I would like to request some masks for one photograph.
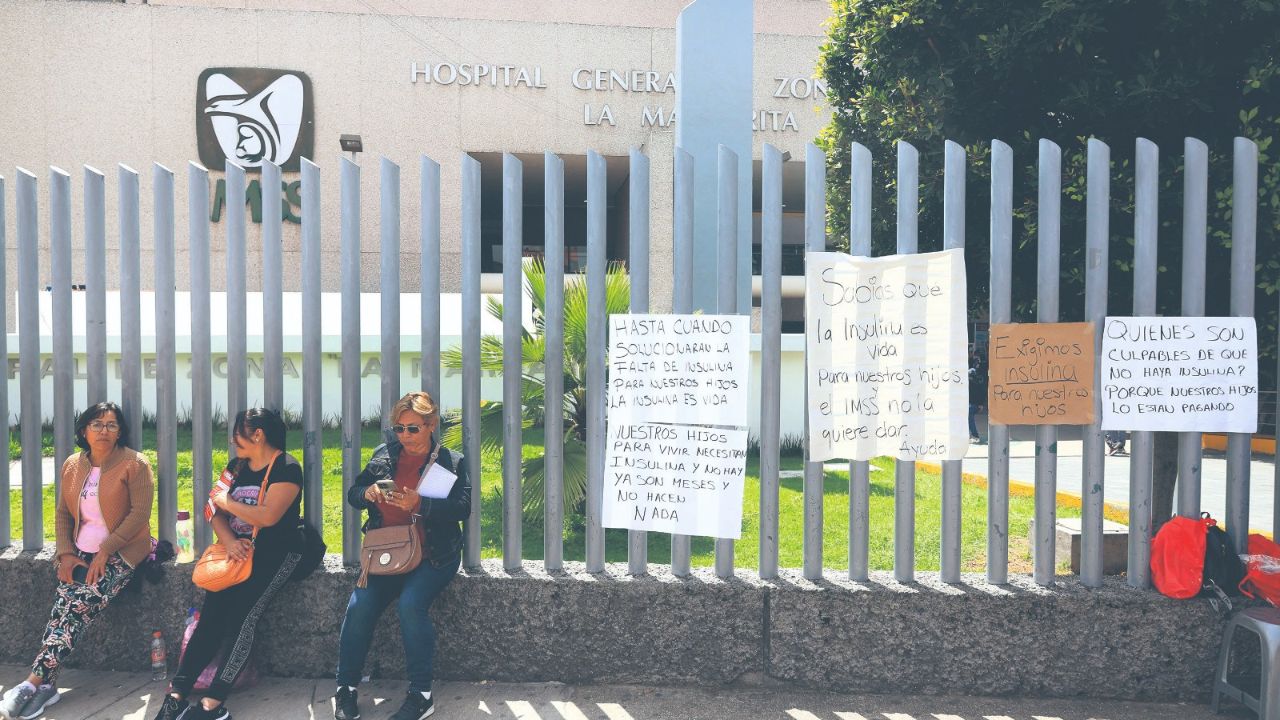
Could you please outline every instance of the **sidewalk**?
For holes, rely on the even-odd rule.
[[[743,720],[752,719],[803,720],[1168,720],[1203,720],[1251,717],[1239,706],[1224,707],[1224,715],[1213,715],[1205,705],[1140,703],[1117,701],[827,694],[782,687],[723,688],[717,689],[632,686],[437,682],[434,692],[439,720]],[[164,684],[152,682],[148,674],[66,670],[62,680],[63,699],[44,716],[48,720],[150,720],[157,709],[154,698],[164,691]],[[327,720],[332,717],[332,681],[269,678],[253,689],[232,695],[226,704],[236,720]],[[361,686],[361,710],[365,720],[384,720],[396,710],[408,683],[379,681]],[[0,666],[4,678],[24,677],[26,667]]]
[[[1251,530],[1273,533],[1275,485],[1275,462],[1272,456],[1254,455],[1250,472],[1249,513]],[[1057,444],[1057,491],[1082,496],[1083,444],[1076,427],[1059,428],[1059,440]],[[1201,509],[1221,521],[1225,518],[1227,465],[1224,453],[1205,449],[1202,460]],[[1035,448],[1034,431],[1015,427],[1015,434],[1010,443],[1009,477],[1011,481],[1031,486],[1035,484]],[[1105,456],[1104,499],[1111,504],[1129,506],[1130,455],[1126,455]],[[989,445],[970,445],[968,454],[963,461],[963,472],[987,477]],[[986,433],[985,423],[979,423],[985,437]],[[1126,442],[1126,450],[1132,450],[1132,442]]]

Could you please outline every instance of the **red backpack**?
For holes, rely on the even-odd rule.
[[[1240,595],[1239,585],[1245,576],[1244,566],[1232,548],[1226,534],[1208,514],[1204,513],[1201,518],[1174,517],[1164,524],[1153,540],[1150,561],[1153,583],[1162,594],[1177,599],[1187,599],[1198,595],[1225,600],[1227,595]]]

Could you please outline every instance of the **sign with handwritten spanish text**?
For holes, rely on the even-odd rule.
[[[1101,376],[1102,426],[1104,430],[1255,433],[1258,419],[1258,381],[1256,324],[1253,318],[1233,317],[1107,317],[1104,325]]]
[[[1086,425],[1095,421],[1094,368],[1095,327],[1092,322],[1076,323],[1026,323],[994,324],[990,325],[988,404],[991,422],[1011,425],[1071,424]]]
[[[743,495],[748,430],[617,421],[611,417],[608,428],[602,525],[608,527],[738,539],[741,535]]]
[[[871,258],[824,252],[806,253],[806,344],[810,459],[817,461],[838,458],[862,460],[885,454],[902,460],[957,460],[963,458],[968,448],[967,419],[968,393],[965,265],[962,249]]]
[[[737,315],[691,315],[615,314],[609,317],[609,359],[608,412],[610,419],[623,418],[630,422],[660,422],[736,426],[745,426],[748,415],[748,375],[750,360],[750,317]]]

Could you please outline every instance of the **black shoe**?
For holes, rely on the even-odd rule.
[[[180,716],[180,720],[232,720],[232,714],[226,709],[225,704],[212,709],[205,709],[202,704],[197,703],[192,705]]]
[[[404,703],[396,713],[392,716],[391,720],[424,720],[434,713],[433,699],[424,698],[420,692],[409,691]]]
[[[154,720],[178,720],[189,707],[189,703],[184,700],[180,700],[166,693],[159,711]]]
[[[349,689],[345,686],[339,686],[334,697],[335,701],[334,720],[360,720],[360,714],[357,703],[358,697],[358,692],[354,689]]]

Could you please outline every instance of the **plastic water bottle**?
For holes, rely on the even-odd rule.
[[[177,515],[176,531],[177,549],[176,561],[180,563],[189,563],[194,561],[193,540],[194,531],[193,522],[188,511],[179,511]]]
[[[150,653],[153,681],[161,681],[167,679],[167,660],[165,644],[161,632],[157,630],[153,634],[150,649]]]

